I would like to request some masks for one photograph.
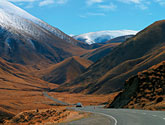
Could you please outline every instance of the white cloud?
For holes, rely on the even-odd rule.
[[[154,0],[154,1],[162,6],[165,6],[165,0]]]
[[[97,13],[93,12],[89,12],[83,15],[78,15],[82,18],[86,18],[90,16],[106,16],[105,13]]]
[[[124,3],[133,3],[137,4],[141,3],[141,0],[117,0]]]
[[[39,5],[39,6],[43,6],[51,4],[55,3],[54,2],[54,0],[44,0],[40,2]]]
[[[30,3],[29,4],[24,7],[26,8],[33,8],[34,7],[32,2]]]
[[[148,8],[148,6],[144,4],[141,4],[137,5],[137,7],[143,10],[149,9]]]
[[[69,1],[67,0],[57,0],[57,2],[55,3],[60,4],[65,4]]]
[[[9,0],[7,1],[14,2],[34,2],[39,0]]]
[[[141,8],[139,9],[144,10],[148,9],[148,5],[152,4],[151,3],[150,1],[146,0],[117,0],[120,2],[127,4],[134,4],[136,8]]]
[[[99,8],[101,8],[105,10],[115,10],[117,7],[115,4],[111,3],[108,5],[99,5]]]
[[[95,4],[96,3],[101,3],[105,1],[103,0],[86,0],[86,4],[90,6],[91,5]]]
[[[65,4],[69,1],[67,0],[44,0],[40,2],[39,5],[40,6],[44,6],[56,3],[57,4]]]
[[[33,6],[32,3],[36,2],[40,5],[38,6],[44,6],[56,3],[57,4],[64,4],[68,2],[68,0],[6,0],[12,2],[18,2],[19,3],[26,2],[30,4],[25,7],[27,8],[31,8]]]
[[[103,13],[92,13],[90,12],[86,14],[89,16],[105,16],[105,14]]]

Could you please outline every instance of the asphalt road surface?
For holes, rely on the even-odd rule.
[[[79,111],[81,111],[93,113],[94,114],[90,116],[86,118],[85,118],[75,121],[69,123],[65,123],[61,125],[165,125],[165,111],[153,111],[143,110],[125,109],[106,109],[102,107],[104,106],[88,106],[86,107],[77,108],[75,107],[70,108]],[[45,92],[43,92],[44,96],[45,96],[54,101],[63,105],[70,105],[66,103],[58,100],[50,96]]]
[[[94,113],[99,114],[106,117],[106,118],[110,120],[110,125],[165,125],[165,111],[154,111],[142,110],[124,109],[105,109],[102,107],[98,107],[88,106],[90,107],[76,108],[72,108],[79,111],[91,112]],[[82,122],[82,120],[79,120],[79,123],[83,122],[85,122],[80,125],[89,125],[88,123],[90,120],[88,119],[86,123],[85,118]],[[103,122],[105,121],[103,120],[101,125],[105,125],[107,125],[108,124]],[[94,122],[96,123],[92,125],[99,125],[100,125],[100,123]],[[75,123],[74,122],[70,123],[67,124],[71,125]],[[91,125],[93,124],[89,124]],[[97,122],[97,119],[96,120]]]
[[[69,105],[69,104],[58,100],[48,95],[47,92],[43,92],[43,95],[48,98],[59,104],[64,105]]]

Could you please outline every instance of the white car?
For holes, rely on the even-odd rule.
[[[76,107],[82,107],[84,106],[80,103],[78,103],[77,102]]]

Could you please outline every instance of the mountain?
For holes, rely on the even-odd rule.
[[[104,31],[92,32],[88,33],[75,36],[72,37],[75,39],[81,41],[85,43],[91,44],[96,43],[100,43],[108,41],[116,37],[128,35],[134,35],[138,32],[137,31],[129,30],[115,30],[113,31]]]
[[[103,42],[99,43],[94,43],[88,46],[88,49],[92,49],[90,50],[96,49],[110,43],[120,43],[125,41],[135,36],[133,35],[124,35],[126,36],[122,36],[116,37],[108,41]]]
[[[16,90],[33,91],[41,91],[47,89],[49,89],[49,85],[51,85],[51,83],[46,82],[31,75],[30,74],[30,69],[19,64],[10,63],[6,61],[1,58],[0,59],[0,75],[0,89],[3,90]],[[56,85],[53,86],[56,87]]]
[[[22,64],[51,63],[57,63],[63,60],[68,57],[75,55],[80,55],[86,52],[87,51],[77,46],[83,46],[87,45],[83,43],[75,40],[58,29],[49,25],[48,24],[33,16],[21,9],[9,2],[5,1],[0,1],[0,57],[1,57],[8,61]]]
[[[73,81],[69,83],[66,88],[63,88],[63,86],[66,86],[65,84],[56,89],[61,91],[65,89],[71,92],[84,92],[89,94],[91,93],[104,94],[114,92],[121,90],[124,86],[123,82],[131,76],[137,74],[137,72],[139,72],[152,66],[159,63],[165,59],[165,36],[164,38],[165,32],[165,20],[163,20],[154,23],[140,32],[134,37],[130,39],[129,39],[118,46],[114,49],[106,56],[89,67],[86,72],[85,72],[78,77]]]
[[[52,83],[61,84],[63,83],[72,81],[74,79],[79,75],[85,71],[85,69],[89,67],[92,63],[91,61],[78,57],[71,57],[69,58],[68,58],[61,62],[60,63],[54,64],[51,66],[43,70],[39,71],[38,75],[36,76],[40,76],[40,78],[44,80]]]
[[[89,52],[81,56],[82,57],[89,60],[93,62],[96,62],[107,55],[116,47],[122,43],[117,42],[119,43],[110,43],[103,45],[100,47],[95,49],[91,52]]]
[[[135,36],[133,35],[128,35],[124,36],[116,37],[108,41],[100,43],[95,43],[90,45],[91,50],[94,50],[92,51],[88,51],[90,52],[83,54],[85,55],[80,56],[86,59],[93,61],[91,62],[96,62],[110,53],[112,50],[123,42],[127,40],[132,38],[133,37]]]
[[[105,44],[110,43],[120,43],[125,41],[135,36],[133,35],[124,35],[126,36],[122,36],[116,37],[110,40],[105,42]]]
[[[165,61],[153,66],[147,70],[140,72],[136,75],[128,79],[125,83],[123,92],[119,93],[113,101],[112,103],[107,105],[108,108],[120,108],[143,109],[162,110],[164,109],[165,101]]]

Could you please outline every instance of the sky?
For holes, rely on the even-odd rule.
[[[76,35],[84,33],[100,31],[109,30],[134,30],[139,31],[143,29],[154,22],[160,20],[165,19],[165,0],[7,0],[25,10],[34,16],[44,21],[53,26],[58,28],[67,34],[72,35]]]

